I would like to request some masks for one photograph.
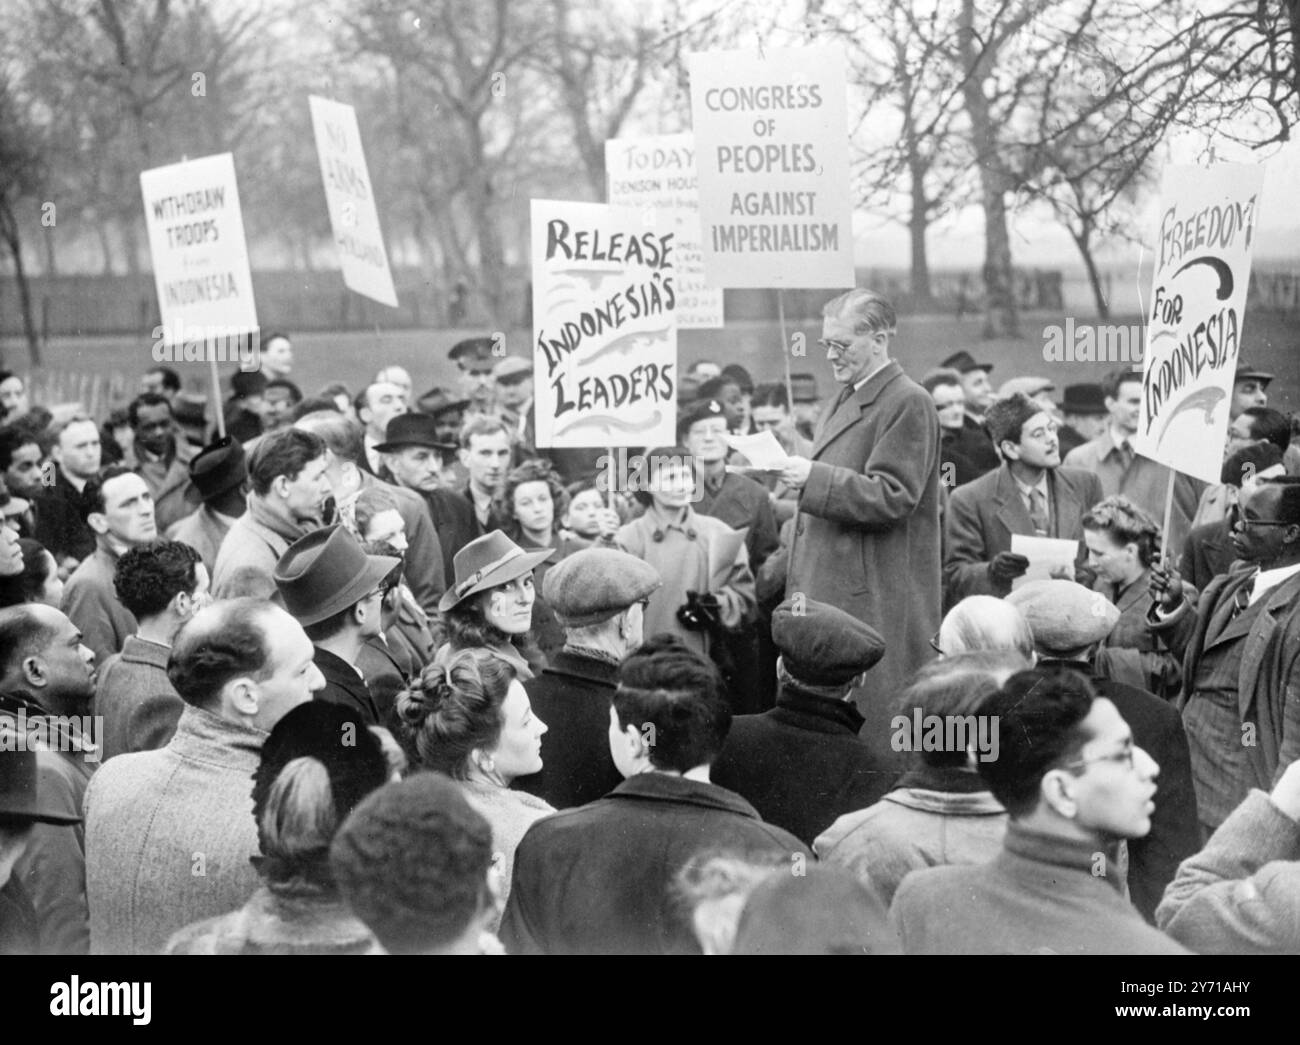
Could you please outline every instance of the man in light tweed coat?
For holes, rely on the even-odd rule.
[[[176,636],[168,669],[170,680],[186,704],[170,744],[156,751],[121,755],[102,767],[85,795],[86,869],[92,953],[158,954],[171,934],[189,923],[241,907],[259,883],[249,858],[259,852],[251,798],[252,775],[268,732],[281,717],[325,685],[313,662],[314,648],[297,621],[273,604],[249,599],[222,602],[202,610]]]

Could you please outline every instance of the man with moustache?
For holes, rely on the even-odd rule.
[[[144,479],[121,465],[109,467],[88,482],[82,492],[81,508],[86,522],[96,535],[96,548],[69,578],[64,591],[62,609],[80,630],[99,663],[121,650],[127,639],[139,629],[137,620],[118,598],[113,584],[118,558],[129,549],[145,545],[158,537],[152,497]]]
[[[1183,661],[1185,702],[1183,715],[1190,747],[1200,823],[1207,838],[1254,789],[1269,791],[1279,770],[1300,757],[1300,477],[1282,476],[1263,479],[1243,494],[1231,539],[1237,558],[1229,570],[1213,579],[1194,607],[1188,602],[1178,570],[1158,563],[1152,567],[1150,584],[1155,601],[1147,616],[1150,626]]]

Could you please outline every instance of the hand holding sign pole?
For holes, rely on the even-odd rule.
[[[1177,165],[1166,170],[1161,200],[1150,310],[1144,318],[1147,332],[1140,420],[1134,443],[1136,451],[1171,468],[1212,483],[1218,483],[1242,330],[1263,175],[1261,166],[1220,164],[1207,168]],[[1163,533],[1169,533],[1174,477],[1171,471],[1167,493]]]

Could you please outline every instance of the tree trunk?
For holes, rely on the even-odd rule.
[[[1091,230],[1085,225],[1081,231],[1070,229],[1071,235],[1080,253],[1086,269],[1096,305],[1098,318],[1108,320],[1111,316],[1106,295],[1090,244]]]
[[[29,284],[23,261],[21,240],[18,224],[7,200],[0,199],[0,233],[14,260],[14,272],[25,336],[28,343],[31,365],[41,366],[41,345],[33,311]]]
[[[983,67],[989,60],[988,53],[977,49],[974,27],[974,0],[963,0],[959,21],[959,42],[964,66],[967,71],[963,86],[963,96],[970,125],[971,140],[980,169],[983,208],[985,219],[985,256],[983,271],[986,299],[984,337],[1019,336],[1019,316],[1014,294],[1011,249],[1007,224],[1006,195],[1010,190],[1009,179],[1000,159],[996,129],[993,125],[989,103],[983,88]]]
[[[911,181],[911,210],[909,220],[909,230],[911,242],[910,288],[913,308],[918,310],[927,309],[933,305],[933,297],[931,288],[926,239],[928,227],[929,205],[926,196],[924,183],[925,169],[913,151],[909,159]]]
[[[138,234],[133,215],[129,216],[119,216],[118,224],[126,257],[127,273],[132,276],[137,276],[141,273],[140,263]]]

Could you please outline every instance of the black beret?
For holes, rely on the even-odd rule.
[[[825,686],[845,686],[858,675],[874,666],[885,654],[885,641],[879,633],[863,622],[832,606],[798,596],[781,603],[772,615],[772,639],[780,650],[786,670],[797,679],[812,685]]]
[[[726,414],[722,405],[717,399],[708,398],[697,400],[689,404],[679,405],[678,435],[685,435],[693,424],[701,420],[716,418],[726,419]]]

